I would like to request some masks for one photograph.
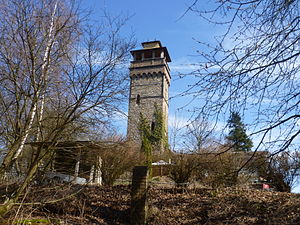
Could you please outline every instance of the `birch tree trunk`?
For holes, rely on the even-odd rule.
[[[32,105],[28,116],[26,120],[27,122],[21,135],[11,148],[10,150],[3,160],[0,169],[0,177],[2,177],[7,170],[9,170],[14,163],[18,158],[22,152],[24,148],[25,143],[32,129],[33,123],[37,113],[38,113],[38,107],[40,100],[39,123],[38,130],[36,136],[37,141],[40,140],[40,136],[41,132],[39,128],[41,127],[41,122],[43,118],[44,103],[45,99],[45,94],[47,87],[47,82],[49,66],[50,56],[55,38],[53,34],[54,30],[55,22],[55,15],[57,8],[58,2],[56,1],[53,11],[51,15],[51,21],[48,33],[48,38],[41,67],[41,73],[40,82],[39,84],[36,78],[36,73],[32,70],[32,86],[34,87],[34,91],[35,95],[32,101]]]
[[[16,0],[12,1],[0,0],[0,18],[2,22],[0,26],[0,95],[0,145],[6,147],[7,153],[0,168],[0,178],[13,167],[15,162],[21,159],[26,151],[26,144],[32,144],[36,150],[28,158],[31,163],[24,171],[24,181],[18,184],[18,187],[6,202],[0,206],[0,216],[11,208],[34,178],[38,169],[42,169],[41,165],[51,165],[43,160],[51,160],[54,154],[54,148],[59,141],[75,137],[77,126],[87,126],[85,122],[91,120],[91,116],[95,115],[92,119],[102,125],[108,123],[106,119],[118,110],[127,86],[126,80],[128,77],[122,68],[126,67],[130,52],[134,45],[133,39],[126,39],[120,36],[120,31],[125,21],[118,18],[106,18],[101,27],[88,26],[84,16],[80,11],[77,1],[55,0]]]

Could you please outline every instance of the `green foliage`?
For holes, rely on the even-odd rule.
[[[226,138],[230,145],[231,144],[232,145],[235,151],[243,151],[247,152],[250,151],[253,146],[253,144],[250,138],[247,136],[245,126],[242,121],[240,115],[236,112],[232,112],[232,113],[228,121],[228,124],[230,129],[229,134]]]
[[[152,132],[151,131],[151,136],[150,138],[152,145],[156,147],[156,148],[160,148],[162,146],[164,150],[167,150],[168,148],[168,142],[166,134],[165,126],[165,122],[163,118],[162,110],[158,108],[156,104],[155,105],[154,117],[155,121],[155,126]]]
[[[151,138],[151,131],[149,123],[147,119],[141,113],[140,116],[140,133],[142,142],[141,149],[145,156],[145,163],[150,169],[152,162],[152,145],[150,140]]]
[[[158,142],[163,138],[164,126],[162,115],[162,111],[159,109],[158,108],[156,104],[155,107],[154,115],[155,121],[155,126],[151,133],[152,144]]]
[[[25,219],[23,220],[15,221],[15,224],[20,224],[24,225],[31,224],[31,225],[38,224],[53,224],[53,221],[52,221],[48,219]],[[61,222],[57,221],[57,225],[58,224]]]
[[[150,128],[150,122],[144,117],[142,113],[140,115],[140,128],[141,142],[142,140],[141,147],[141,151],[144,153],[145,157],[145,164],[149,167],[151,175],[152,155],[153,150],[157,150],[160,151],[162,146],[166,151],[168,148],[168,143],[165,128],[165,123],[163,117],[162,111],[158,108],[156,104],[154,105],[155,109],[153,117],[154,115],[154,126]]]
[[[168,142],[166,134],[165,125],[165,123],[161,109],[158,108],[156,104],[154,105],[155,109],[153,117],[154,115],[154,120],[153,122],[155,123],[154,127],[150,127],[150,123],[141,113],[140,116],[140,131],[142,142],[142,148],[145,152],[145,148],[150,149],[149,145],[150,146],[151,144],[151,149],[160,149],[161,145],[163,146],[164,150],[168,150]]]

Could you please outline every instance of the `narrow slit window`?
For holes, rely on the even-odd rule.
[[[139,93],[136,98],[136,104],[139,105],[140,105],[140,103],[141,99]]]
[[[151,125],[151,132],[153,132],[155,128],[155,124],[156,126],[155,122],[152,122]]]

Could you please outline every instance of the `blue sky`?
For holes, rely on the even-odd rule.
[[[96,12],[100,12],[103,7],[107,9],[107,11],[116,15],[120,14],[127,15],[131,17],[127,24],[127,29],[132,30],[137,38],[138,42],[148,41],[156,39],[160,41],[167,46],[171,54],[173,60],[179,59],[180,57],[195,53],[196,49],[197,49],[195,43],[191,38],[198,38],[209,33],[209,26],[199,23],[199,19],[193,14],[189,14],[182,19],[178,20],[183,14],[187,7],[188,1],[174,1],[168,0],[160,1],[156,0],[148,1],[126,0],[127,1],[109,0],[91,0],[92,3]]]

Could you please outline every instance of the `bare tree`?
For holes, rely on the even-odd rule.
[[[182,126],[181,126],[179,121],[178,118],[178,114],[175,113],[174,118],[174,119],[169,122],[169,140],[170,150],[174,152],[177,150],[178,146],[179,139],[182,134],[181,133]]]
[[[271,184],[271,187],[275,188],[278,191],[286,192],[290,192],[292,189],[297,184],[299,180],[300,166],[300,160],[298,152],[283,152],[268,160],[266,159],[263,164],[259,165],[257,169],[259,175],[265,179],[265,180]]]
[[[299,82],[300,30],[299,1],[274,0],[234,1],[229,0],[206,3],[195,0],[186,12],[192,11],[208,21],[221,26],[225,29],[224,34],[216,38],[216,44],[199,42],[207,51],[199,51],[201,62],[198,70],[193,73],[198,80],[189,91],[205,99],[199,114],[211,116],[218,120],[222,114],[231,111],[237,111],[254,115],[252,123],[253,135],[258,135],[261,139],[256,149],[272,147],[276,153],[286,150],[293,145],[299,145],[297,138],[300,134],[299,125]]]
[[[209,122],[204,118],[196,118],[196,119],[189,123],[186,127],[186,129],[183,135],[184,140],[183,145],[184,143],[184,148],[190,151],[195,152],[199,152],[205,148],[209,148],[213,141],[213,129]]]
[[[121,101],[126,85],[126,73],[122,70],[134,44],[131,38],[121,38],[121,29],[126,20],[116,17],[105,15],[103,21],[95,26],[88,21],[76,1],[37,0],[15,0],[11,1],[3,0],[0,5],[0,15],[2,23],[0,25],[0,67],[1,79],[0,86],[1,144],[7,148],[7,153],[0,167],[0,176],[2,177],[11,169],[22,153],[26,142],[37,141],[41,143],[35,154],[31,165],[23,182],[16,191],[3,205],[0,209],[0,214],[6,212],[18,198],[33,178],[42,160],[52,154],[51,147],[55,146],[58,141],[63,139],[66,134],[71,135],[73,126],[84,118],[92,118],[104,123],[108,117],[118,110],[117,103]],[[44,146],[43,142],[50,142],[51,145]]]

